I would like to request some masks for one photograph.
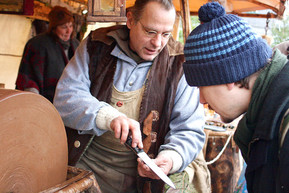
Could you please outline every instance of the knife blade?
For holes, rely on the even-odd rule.
[[[142,159],[147,166],[167,184],[171,187],[175,189],[176,189],[174,184],[168,176],[155,164],[143,150],[138,148],[138,147],[133,148],[132,145],[132,138],[129,136],[126,141],[125,144],[128,148],[132,150],[136,155]]]

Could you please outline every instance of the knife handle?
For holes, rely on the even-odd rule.
[[[129,135],[125,143],[125,145],[135,153],[137,154],[143,151],[143,150],[137,147],[134,147],[133,149],[132,144],[132,139]]]

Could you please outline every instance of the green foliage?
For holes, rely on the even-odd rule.
[[[272,36],[274,40],[272,46],[274,46],[284,41],[285,41],[289,40],[289,18],[288,16],[284,16],[283,20],[274,20],[273,24],[272,22],[272,26],[271,30],[272,32]]]
[[[192,30],[197,27],[200,23],[198,17],[199,16],[191,16],[191,24]]]
[[[198,16],[191,16],[191,28],[192,30],[197,27],[200,23],[198,19]],[[181,24],[179,32],[179,37],[178,41],[179,41],[183,43],[184,43],[183,37],[183,33],[182,22],[180,22],[180,26]]]

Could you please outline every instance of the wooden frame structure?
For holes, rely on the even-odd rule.
[[[34,3],[32,2],[35,0],[0,0],[0,13],[12,14],[29,15],[33,15],[33,8]]]
[[[99,0],[89,0],[88,3],[88,12],[87,21],[90,22],[125,22],[126,20],[126,13],[125,8],[126,10],[125,0],[105,0],[107,1]]]

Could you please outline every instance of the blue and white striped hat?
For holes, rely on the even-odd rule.
[[[203,86],[216,85],[236,82],[254,73],[266,65],[268,60],[272,54],[272,48],[260,37],[259,37],[253,32],[251,27],[241,18],[235,15],[230,14],[226,14],[224,8],[217,2],[204,4],[199,10],[199,17],[201,24],[192,31],[186,41],[184,51],[186,62],[183,64],[185,76],[187,81],[190,86]]]

